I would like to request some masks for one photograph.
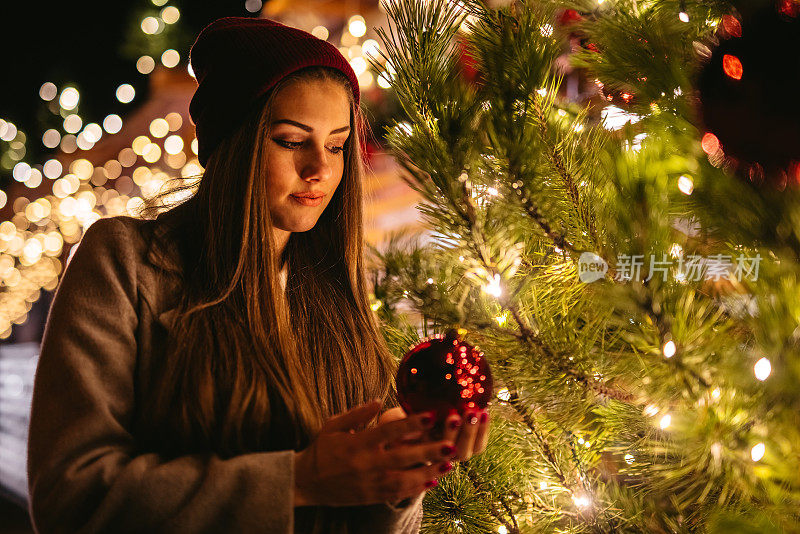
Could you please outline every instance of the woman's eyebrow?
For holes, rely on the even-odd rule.
[[[313,128],[307,125],[303,124],[299,122],[288,119],[281,119],[272,122],[272,126],[279,124],[288,124],[293,125],[302,129],[308,132],[312,132]],[[349,125],[331,131],[330,133],[334,134],[351,130]]]

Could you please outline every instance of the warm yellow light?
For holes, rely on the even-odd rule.
[[[77,176],[81,180],[88,180],[91,176],[94,171],[94,166],[89,160],[85,159],[77,159],[70,164],[70,172]]]
[[[64,119],[63,124],[63,128],[66,132],[74,134],[81,130],[82,124],[82,119],[76,114],[70,114]]]
[[[12,171],[12,175],[15,180],[19,182],[24,182],[29,178],[31,173],[31,169],[30,165],[24,162],[18,162],[14,167]]]
[[[180,55],[176,50],[172,49],[168,49],[162,53],[161,60],[162,64],[168,68],[172,68],[179,64],[180,59]]]
[[[172,155],[177,154],[182,151],[184,147],[184,143],[181,137],[177,135],[171,135],[165,140],[164,145],[164,149],[166,153]]]
[[[350,65],[357,76],[359,76],[366,71],[368,66],[366,62],[363,57],[359,56],[354,58],[350,61]]]
[[[148,35],[152,35],[158,32],[159,28],[159,22],[157,18],[150,16],[143,18],[141,24],[141,28],[144,33]]]
[[[135,91],[133,87],[129,84],[121,84],[116,91],[116,96],[118,100],[122,103],[130,103],[134,99],[135,95]]]
[[[767,379],[770,375],[772,370],[770,361],[766,358],[762,358],[758,360],[754,366],[754,374],[758,380],[763,381]]]
[[[51,82],[46,82],[40,87],[39,94],[42,99],[46,101],[52,101],[57,94],[57,89],[56,85]]]
[[[42,137],[42,141],[44,146],[48,148],[55,148],[60,143],[61,137],[60,133],[54,129],[49,129],[44,132]]]
[[[155,67],[155,61],[151,56],[145,55],[140,57],[137,61],[136,66],[137,70],[142,74],[148,74],[152,72]]]
[[[121,131],[123,124],[122,120],[120,116],[116,114],[111,114],[106,116],[103,122],[103,127],[107,133],[111,134],[115,134]]]
[[[31,173],[27,180],[24,183],[25,186],[32,189],[36,188],[41,185],[42,179],[42,174],[39,170],[35,168],[31,170]]]
[[[349,19],[348,24],[348,29],[349,33],[356,37],[361,37],[366,34],[367,27],[365,21],[363,17],[359,15],[354,15]]]
[[[72,110],[78,105],[80,97],[78,90],[73,87],[67,87],[63,89],[59,98],[59,104],[63,109],[68,110]]]
[[[670,358],[674,356],[676,352],[676,347],[675,342],[671,340],[664,344],[662,351],[665,358]]]
[[[165,119],[161,118],[157,118],[152,121],[149,126],[149,130],[152,136],[156,138],[162,138],[166,136],[169,132],[169,123]]]
[[[502,289],[500,285],[500,274],[494,274],[494,276],[490,282],[482,287],[483,291],[495,297],[499,297],[502,293]]]
[[[765,454],[766,449],[765,444],[761,442],[752,447],[751,452],[751,458],[755,463],[761,460]]]
[[[311,30],[311,34],[318,38],[322,40],[327,40],[329,36],[329,30],[324,26],[317,26]]]
[[[176,112],[172,112],[166,115],[165,119],[169,126],[169,131],[176,131],[180,129],[183,123],[183,120],[181,114]]]
[[[144,152],[145,147],[151,144],[151,140],[146,136],[142,135],[137,137],[136,137],[132,143],[132,148],[136,155],[141,156]]]
[[[371,87],[374,82],[374,77],[372,73],[367,71],[358,76],[359,86],[365,89]]]
[[[163,21],[167,24],[173,24],[178,21],[180,17],[180,13],[179,9],[173,6],[168,6],[161,11],[160,15]]]
[[[680,191],[686,195],[691,195],[693,191],[694,186],[692,178],[688,176],[682,175],[678,180],[678,187]]]
[[[88,123],[84,128],[83,134],[86,139],[91,142],[95,143],[101,139],[102,135],[102,130],[98,123]]]
[[[667,429],[671,424],[671,416],[670,414],[666,414],[660,419],[659,424],[660,428],[663,429]]]
[[[161,158],[161,150],[159,146],[154,143],[150,143],[145,147],[143,151],[142,156],[145,161],[149,163],[153,163],[157,161]]]

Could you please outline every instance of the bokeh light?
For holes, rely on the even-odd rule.
[[[135,95],[135,91],[133,87],[129,84],[121,84],[116,91],[116,98],[122,103],[130,103],[134,99]]]

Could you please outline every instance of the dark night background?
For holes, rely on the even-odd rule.
[[[84,123],[101,123],[106,114],[115,113],[122,116],[147,99],[147,76],[136,71],[136,59],[147,52],[148,41],[156,45],[166,42],[180,53],[181,63],[178,68],[184,68],[190,46],[200,29],[215,19],[224,16],[256,16],[245,9],[245,0],[172,0],[167,3],[180,9],[180,20],[156,36],[145,36],[139,25],[145,16],[158,14],[163,7],[157,7],[149,0],[87,0],[79,2],[47,0],[10,1],[3,0],[0,12],[3,29],[0,36],[4,51],[0,73],[0,118],[12,122],[27,135],[25,161],[35,162],[58,149],[45,149],[40,140],[44,130],[62,122],[61,117],[50,112],[38,93],[42,84],[50,80],[60,89],[66,84],[74,85],[80,92],[79,111]],[[122,104],[115,98],[115,90],[121,83],[130,83],[136,90],[136,98],[129,104]],[[0,168],[0,189],[11,179],[11,169]]]

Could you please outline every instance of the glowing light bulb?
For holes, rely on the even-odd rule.
[[[502,293],[502,289],[500,286],[500,275],[496,273],[491,281],[487,284],[482,287],[482,290],[487,293],[496,297],[499,297]]]
[[[592,503],[588,496],[584,495],[573,495],[573,501],[578,508],[585,508],[587,507]]]
[[[679,178],[678,183],[678,187],[680,191],[686,195],[691,195],[693,191],[694,186],[693,181],[690,177],[684,175]]]
[[[665,358],[670,358],[675,355],[676,351],[676,346],[674,342],[670,340],[663,345],[662,352]]]
[[[770,376],[771,372],[771,365],[770,361],[766,358],[762,358],[758,360],[754,366],[754,373],[757,379],[761,381],[765,380]]]
[[[688,13],[684,11],[681,11],[679,14],[679,20],[680,20],[685,23],[688,23],[690,19]]]
[[[502,388],[497,392],[497,396],[501,401],[508,402],[510,399],[510,393],[508,389],[506,388]]]
[[[760,461],[763,457],[765,453],[765,444],[761,442],[752,447],[751,452],[751,459],[755,462]]]
[[[630,465],[634,462],[635,458],[634,457],[632,454],[628,453],[629,454],[625,454],[624,459],[628,465]]]
[[[666,414],[660,419],[659,424],[660,428],[663,429],[667,429],[671,424],[671,416],[670,414]]]

